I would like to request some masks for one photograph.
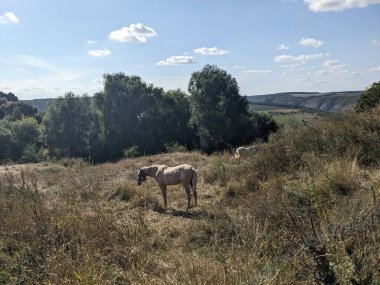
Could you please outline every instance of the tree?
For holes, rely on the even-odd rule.
[[[0,146],[1,150],[0,155],[0,162],[3,162],[7,160],[11,160],[13,158],[12,155],[12,149],[11,151],[12,143],[12,134],[11,130],[9,126],[7,126],[8,122],[2,121],[0,121]]]
[[[33,117],[37,118],[38,117],[36,108],[32,106],[27,103],[20,101],[15,102],[11,101],[7,101],[7,102],[0,105],[0,119],[4,118],[10,121],[14,121],[19,120],[24,116]]]
[[[0,120],[0,147],[2,151],[0,155],[0,161],[10,160],[15,161],[22,161],[23,155],[27,148],[30,154],[32,152],[36,153],[34,163],[37,159],[37,153],[40,147],[39,139],[40,137],[40,127],[35,119],[31,117],[24,117],[20,120],[14,121]],[[26,162],[32,162],[30,159]]]
[[[261,138],[265,141],[268,141],[269,135],[272,133],[276,132],[279,128],[278,124],[276,122],[272,117],[273,116],[263,113],[253,112],[251,116],[252,116],[252,119],[255,123],[257,129],[257,133],[255,133],[255,137]]]
[[[99,115],[100,133],[100,137],[103,148],[104,159],[109,159],[113,160],[121,157],[123,150],[129,148],[134,145],[139,145],[138,142],[141,142],[141,137],[146,131],[146,126],[140,126],[141,121],[146,120],[151,106],[154,102],[156,97],[163,91],[150,85],[142,81],[140,77],[136,76],[127,76],[123,73],[118,73],[114,74],[104,74],[104,91],[95,94],[95,103],[97,111]],[[154,140],[154,136],[149,138]]]
[[[356,112],[365,112],[375,108],[376,106],[380,104],[380,81],[372,84],[371,87],[367,88],[364,93],[360,96],[358,100],[355,108]]]
[[[175,90],[170,90],[164,93],[160,99],[159,108],[162,124],[166,125],[165,143],[172,143],[182,145],[189,149],[194,148],[196,141],[196,136],[194,128],[189,124],[191,116],[190,109],[190,105],[189,96],[179,89]]]
[[[36,153],[40,147],[39,141],[40,135],[40,128],[35,118],[31,117],[23,117],[22,119],[10,123],[12,131],[12,155],[14,160],[18,160],[21,158],[24,151],[28,147],[29,151],[33,148]]]
[[[196,127],[201,150],[208,153],[216,150],[220,150],[234,146],[247,143],[252,140],[257,132],[251,119],[248,109],[248,103],[246,99],[239,94],[239,88],[236,79],[234,78],[224,70],[212,65],[207,65],[200,71],[193,73],[189,82],[188,89],[190,93],[191,121]]]
[[[43,119],[44,133],[45,141],[50,154],[58,157],[62,156],[83,157],[88,157],[91,152],[91,140],[93,131],[97,132],[92,105],[91,98],[84,96],[81,97],[77,96],[71,92],[67,92],[64,97],[60,97],[49,106]]]

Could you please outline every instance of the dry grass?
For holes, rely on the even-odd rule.
[[[164,154],[123,160],[119,162],[91,166],[78,162],[16,166],[2,169],[0,183],[0,284],[317,284],[379,284],[380,240],[380,169],[361,167],[351,156],[327,158],[309,150],[309,146],[301,142],[302,132],[291,137],[279,137],[283,145],[272,143],[262,145],[259,152],[250,160],[236,162],[227,154],[203,155],[197,152]],[[174,164],[190,163],[199,170],[199,207],[186,211],[186,195],[181,186],[168,187],[169,209],[164,213],[161,194],[154,180],[150,179],[140,187],[136,186],[135,178],[139,167],[154,164]],[[296,147],[306,149],[299,152],[292,148],[298,139]]]

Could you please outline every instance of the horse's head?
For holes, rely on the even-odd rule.
[[[137,185],[141,185],[142,182],[146,181],[146,175],[143,169],[141,168],[140,168],[138,173],[137,176]]]

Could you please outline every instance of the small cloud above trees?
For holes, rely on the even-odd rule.
[[[132,24],[127,27],[123,27],[117,30],[113,31],[109,34],[109,38],[116,41],[123,42],[134,42],[143,43],[147,42],[148,39],[157,35],[156,31],[152,28],[139,23],[136,24]]]
[[[231,52],[226,50],[221,49],[217,47],[207,48],[209,47],[204,47],[200,48],[194,49],[194,52],[202,55],[217,56],[226,55],[231,54]]]
[[[156,65],[161,65],[165,66],[170,65],[176,65],[191,64],[195,64],[196,62],[196,60],[192,57],[194,56],[173,56],[166,59],[167,60],[162,60],[156,63]]]
[[[15,23],[19,23],[19,20],[16,15],[12,12],[7,12],[2,15],[0,15],[0,24]]]

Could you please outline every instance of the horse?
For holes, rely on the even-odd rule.
[[[196,189],[197,183],[197,170],[190,165],[186,164],[182,164],[177,166],[171,167],[164,165],[154,165],[140,168],[137,177],[137,185],[141,185],[142,182],[146,181],[146,177],[149,176],[155,179],[159,185],[163,196],[165,211],[167,208],[167,202],[166,185],[173,185],[182,184],[187,195],[188,201],[186,211],[190,208],[191,197],[190,188],[191,188],[194,196],[195,206],[197,206],[197,193]]]
[[[255,152],[257,151],[257,146],[252,146],[250,147],[240,147],[236,149],[235,159],[240,161],[241,158],[245,158],[250,156]]]

